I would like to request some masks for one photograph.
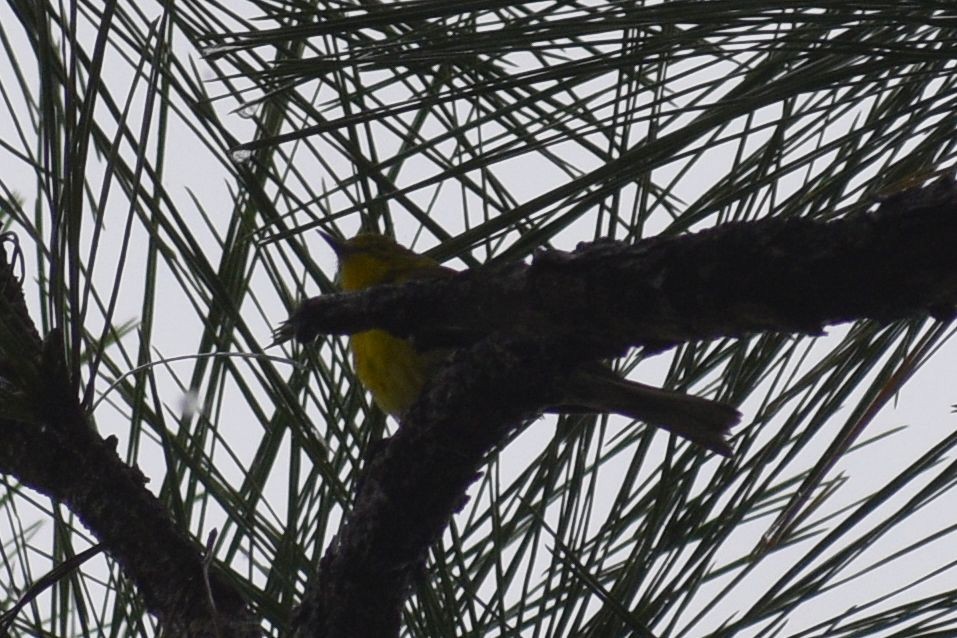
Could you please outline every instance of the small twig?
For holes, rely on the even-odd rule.
[[[210,569],[213,561],[214,553],[214,548],[218,535],[218,530],[215,528],[210,531],[207,537],[202,564],[202,571],[207,598],[208,603],[211,611],[210,616],[212,620],[214,632],[217,638],[222,638],[222,633],[218,618],[218,614],[210,580]]]

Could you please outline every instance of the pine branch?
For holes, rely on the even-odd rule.
[[[309,340],[321,332],[350,333],[376,327],[429,343],[474,343],[457,351],[363,472],[354,508],[324,556],[299,610],[298,635],[363,638],[398,635],[401,609],[415,575],[424,567],[428,548],[439,539],[454,512],[461,507],[486,455],[522,422],[559,396],[569,371],[586,360],[606,358],[634,345],[656,346],[677,341],[770,331],[818,333],[828,324],[855,319],[889,320],[929,313],[950,317],[957,300],[957,190],[952,180],[942,180],[930,187],[905,192],[885,201],[875,213],[860,213],[829,223],[799,219],[773,219],[721,227],[690,236],[646,240],[633,247],[611,242],[583,246],[573,254],[545,253],[531,264],[469,271],[448,279],[375,288],[367,292],[310,299],[277,333],[277,339]]]
[[[876,212],[860,212],[832,221],[772,218],[721,226],[695,234],[647,239],[633,245],[611,241],[583,244],[573,253],[542,252],[532,263],[474,269],[441,281],[413,282],[378,287],[357,293],[309,298],[276,332],[276,341],[309,341],[321,334],[347,334],[379,327],[423,345],[465,345],[496,331],[563,336],[591,343],[596,360],[618,355],[631,347],[644,346],[654,349],[680,342],[770,332],[820,334],[827,325],[862,319],[886,321],[925,315],[949,319],[957,302],[957,188],[949,177],[925,188],[907,190],[884,201]]]
[[[54,330],[42,344],[23,302],[22,290],[4,251],[0,245],[0,379],[0,472],[67,506],[97,538],[137,586],[148,608],[171,635],[196,636],[258,636],[260,625],[237,590],[218,573],[205,567],[201,547],[174,524],[166,509],[145,487],[147,480],[138,468],[126,465],[116,454],[116,437],[102,438],[90,423],[73,388],[63,354],[62,335]]]
[[[401,610],[415,576],[423,570],[428,550],[439,539],[454,512],[465,505],[467,488],[479,477],[486,455],[500,445],[506,436],[536,413],[540,405],[553,401],[581,353],[570,356],[568,350],[549,340],[495,334],[468,349],[458,351],[403,419],[400,429],[381,448],[363,470],[353,510],[322,558],[318,573],[308,587],[297,617],[297,636],[380,638],[398,635]]]

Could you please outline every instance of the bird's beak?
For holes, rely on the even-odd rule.
[[[346,246],[344,241],[322,230],[318,230],[318,232],[323,238],[333,249],[337,256],[341,256],[345,252]]]

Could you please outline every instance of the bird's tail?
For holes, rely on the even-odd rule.
[[[550,411],[565,412],[609,412],[621,414],[660,427],[722,455],[731,456],[732,450],[727,438],[730,429],[740,421],[741,414],[733,407],[727,404],[678,392],[661,389],[621,378],[609,369],[603,368],[599,370],[587,370],[575,375],[571,389],[567,396],[567,403]]]

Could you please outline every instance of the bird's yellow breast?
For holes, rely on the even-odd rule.
[[[411,407],[421,392],[425,384],[448,353],[435,350],[420,353],[407,341],[380,330],[373,330],[353,335],[350,342],[356,374],[372,395],[378,406],[386,413],[398,417]]]

